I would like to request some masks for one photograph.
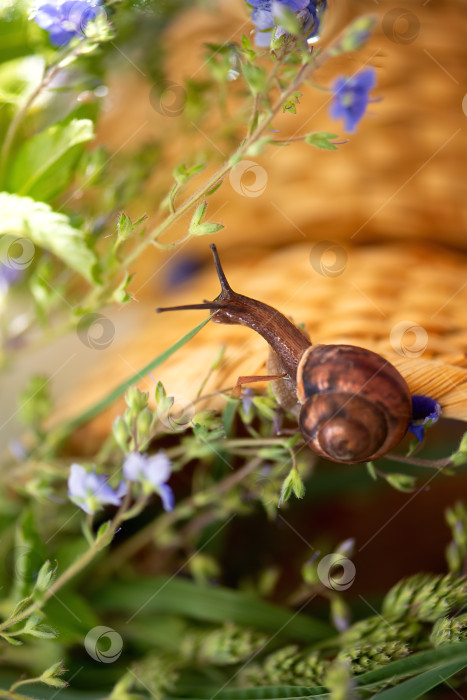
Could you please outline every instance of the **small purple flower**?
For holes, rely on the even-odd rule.
[[[123,475],[128,481],[139,482],[142,486],[144,492],[148,494],[156,492],[160,495],[163,507],[166,511],[171,511],[174,507],[174,495],[172,490],[166,483],[171,476],[172,464],[170,460],[163,451],[159,451],[156,455],[150,456],[137,452],[133,452],[126,457],[123,466]]]
[[[409,429],[421,443],[422,439],[423,441],[425,428],[429,422],[430,425],[434,423],[439,419],[441,412],[441,406],[437,401],[429,397],[422,395],[414,395],[412,398],[412,402],[413,418],[411,423]]]
[[[255,42],[259,47],[269,47],[272,39],[278,39],[288,32],[280,26],[281,16],[285,9],[295,13],[305,36],[308,37],[319,32],[320,17],[326,6],[326,0],[247,0],[249,5],[253,7],[251,18],[256,27]]]
[[[92,514],[105,505],[113,505],[117,506],[121,505],[122,499],[126,494],[127,488],[125,483],[121,482],[115,491],[108,483],[108,477],[103,475],[99,475],[94,472],[89,472],[81,465],[75,463],[71,465],[70,474],[68,481],[68,494],[71,501],[77,505],[88,514]]]
[[[369,94],[376,84],[376,72],[372,67],[362,71],[351,78],[343,77],[338,78],[335,82],[332,89],[334,94],[330,109],[330,116],[334,119],[344,119],[344,127],[347,132],[354,132],[358,124],[364,115],[369,101]]]
[[[40,27],[48,32],[51,43],[56,46],[65,46],[75,37],[83,37],[85,28],[90,21],[96,19],[97,13],[96,9],[100,4],[100,0],[49,0],[41,5],[38,0],[37,6],[32,15],[32,18]]]

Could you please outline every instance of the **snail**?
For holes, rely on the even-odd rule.
[[[274,391],[280,404],[288,409],[299,408],[299,427],[305,441],[314,452],[334,462],[351,464],[370,461],[385,455],[402,440],[408,429],[412,416],[411,394],[405,380],[393,365],[375,352],[352,345],[313,345],[307,336],[286,317],[271,306],[233,291],[222,268],[216,247],[213,243],[211,247],[222,293],[212,302],[171,307],[158,308],[156,312],[191,309],[208,309],[214,312],[212,320],[217,323],[246,325],[258,333],[269,343],[271,350],[267,369],[275,374],[263,379],[274,379]],[[256,378],[239,377],[240,384]]]

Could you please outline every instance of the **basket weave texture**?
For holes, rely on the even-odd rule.
[[[394,364],[406,380],[412,393],[431,396],[440,402],[444,416],[467,421],[467,332],[465,326],[467,303],[467,256],[449,253],[437,247],[403,246],[396,244],[347,249],[346,266],[338,276],[331,277],[316,270],[310,259],[315,259],[312,245],[302,243],[271,254],[256,255],[248,264],[222,256],[223,265],[232,288],[241,293],[264,301],[307,328],[313,344],[340,343],[357,345],[378,352]],[[193,400],[222,346],[226,346],[225,353],[218,369],[213,372],[204,389],[204,394],[234,385],[240,375],[266,375],[267,344],[258,334],[245,327],[210,323],[151,375],[139,382],[141,389],[149,392],[153,406],[154,380],[161,380],[170,395],[175,395],[180,405]],[[203,316],[203,311],[185,311],[155,316],[153,307],[140,310],[136,343],[134,335],[94,369],[91,377],[81,385],[79,393],[61,412],[61,418],[73,407],[73,414],[91,404],[189,331]],[[218,296],[219,285],[213,264],[170,300],[170,304],[191,303]],[[122,404],[114,407],[113,413],[99,418],[93,427],[99,433],[108,432],[110,418],[121,411]],[[222,406],[224,400],[220,397],[209,398],[209,408]]]
[[[467,213],[465,190],[465,166],[467,150],[467,43],[467,15],[463,0],[423,3],[409,9],[420,24],[414,40],[404,43],[384,31],[383,18],[395,5],[390,1],[357,0],[353,6],[354,14],[377,11],[379,18],[373,38],[359,53],[338,58],[317,76],[317,81],[329,86],[337,73],[352,74],[367,65],[374,65],[378,74],[377,99],[355,135],[338,152],[330,153],[295,144],[283,149],[269,149],[253,158],[267,174],[267,185],[261,196],[246,196],[226,182],[209,200],[209,209],[225,226],[217,241],[224,267],[234,289],[272,305],[306,327],[314,343],[349,343],[375,350],[392,362],[406,379],[412,392],[432,396],[441,403],[444,416],[467,420]],[[202,312],[182,312],[155,318],[153,307],[215,298],[219,290],[205,238],[193,240],[183,252],[206,256],[207,270],[177,292],[164,292],[158,271],[167,265],[167,254],[153,251],[138,262],[136,296],[141,303],[129,305],[127,313],[139,314],[138,329],[125,345],[111,352],[93,368],[93,379],[84,382],[78,396],[66,401],[76,414],[172,344],[197,323]],[[196,131],[180,119],[167,118],[153,110],[147,98],[152,87],[135,75],[118,74],[111,92],[113,107],[99,125],[101,136],[110,147],[120,148],[131,136],[133,145],[164,133],[164,164],[131,213],[154,210],[154,192],[165,191],[171,182],[160,182],[179,161],[191,162],[200,148],[220,139],[214,110]],[[169,393],[192,399],[223,343],[227,349],[221,366],[210,376],[205,392],[234,384],[239,375],[264,374],[267,348],[263,340],[247,328],[210,324],[156,372]],[[167,32],[167,77],[181,84],[185,77],[203,78],[205,68],[201,42],[235,40],[252,29],[242,0],[222,4],[214,13],[193,6]],[[282,137],[313,131],[337,129],[327,116],[328,94],[305,86],[297,115],[281,115],[274,125]],[[346,264],[337,276],[322,275],[310,261],[314,244],[324,240],[335,241],[345,250]],[[344,22],[350,3],[330,0],[329,6]],[[143,379],[140,386],[153,395],[153,380]],[[184,221],[174,237],[185,235]],[[108,416],[101,419],[108,431]]]

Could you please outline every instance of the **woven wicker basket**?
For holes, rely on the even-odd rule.
[[[336,153],[322,152],[296,144],[254,158],[267,173],[267,185],[260,197],[242,196],[227,182],[210,198],[209,209],[226,227],[216,238],[225,268],[234,289],[263,300],[306,325],[314,343],[352,343],[376,350],[396,365],[414,393],[425,393],[439,400],[445,416],[467,420],[467,286],[465,166],[467,143],[465,85],[467,77],[467,14],[462,0],[425,3],[411,9],[410,21],[418,23],[409,42],[389,31],[383,20],[395,6],[390,2],[361,1],[352,6],[355,12],[378,11],[380,19],[371,42],[355,56],[340,57],[316,78],[328,86],[337,72],[353,73],[368,62],[378,69],[378,87],[374,95],[380,97],[349,142]],[[126,313],[138,313],[139,325],[131,339],[93,367],[93,376],[67,404],[75,415],[170,345],[201,319],[193,312],[155,317],[154,306],[198,301],[218,295],[218,287],[206,239],[195,239],[183,252],[204,254],[209,268],[177,294],[162,292],[158,270],[168,262],[166,254],[153,251],[140,261],[133,293],[144,303],[129,306]],[[108,146],[118,148],[130,139],[132,147],[150,137],[165,135],[165,163],[130,214],[140,215],[146,206],[151,213],[156,192],[164,190],[173,166],[207,143],[207,135],[187,127],[182,118],[167,118],[151,109],[148,96],[151,87],[132,72],[125,77],[120,71],[109,96],[114,106],[101,123],[100,132]],[[208,381],[206,392],[234,384],[239,375],[263,373],[267,350],[264,341],[248,329],[211,324],[156,372],[169,391],[191,400],[223,343],[228,347],[222,365]],[[251,29],[242,1],[218,5],[214,14],[193,7],[169,30],[167,76],[176,82],[203,75],[202,42],[234,40]],[[284,115],[275,124],[281,135],[335,129],[327,115],[327,95],[305,87],[298,116]],[[331,3],[329,34],[342,24],[346,3]],[[317,256],[315,244],[334,240],[337,264]],[[93,425],[98,433],[109,431],[108,415]],[[153,379],[147,378],[140,385],[153,393]],[[184,233],[185,221],[174,236]]]
[[[250,260],[248,267],[223,256],[223,264],[232,287],[242,293],[264,301],[306,326],[313,343],[350,343],[374,350],[392,362],[405,378],[412,393],[429,395],[440,402],[445,417],[467,420],[467,332],[465,328],[467,301],[466,257],[449,253],[434,247],[386,245],[349,249],[343,267],[337,277],[325,274],[330,264],[325,253],[321,259],[322,268],[318,268],[314,248],[306,243]],[[268,350],[264,340],[248,328],[211,323],[158,369],[139,383],[140,387],[154,397],[154,379],[163,381],[169,395],[175,395],[180,406],[193,400],[210,367],[218,355],[222,345],[227,347],[219,368],[211,376],[204,389],[205,393],[234,385],[239,375],[264,374]],[[91,377],[81,385],[79,394],[60,411],[60,416],[75,414],[96,401],[191,329],[203,317],[203,312],[186,311],[156,316],[153,307],[146,306],[139,311],[139,332],[93,368]],[[193,302],[218,296],[219,286],[213,265],[170,301],[174,303]],[[87,431],[100,438],[108,432],[111,419],[123,409],[120,402],[113,411],[96,420]],[[209,399],[208,407],[220,407],[224,400],[219,397]]]

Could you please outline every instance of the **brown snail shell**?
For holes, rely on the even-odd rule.
[[[256,331],[269,343],[271,350],[268,371],[275,376],[273,388],[281,405],[295,413],[298,406],[296,399],[302,404],[299,419],[300,429],[309,447],[317,453],[335,462],[348,463],[363,462],[381,457],[398,444],[407,431],[412,417],[412,404],[410,391],[405,381],[396,368],[379,355],[363,348],[349,345],[322,345],[312,346],[308,336],[277,310],[263,302],[239,294],[230,287],[220,262],[214,243],[211,247],[222,291],[215,301],[157,309],[161,311],[185,309],[210,309],[213,313],[213,322],[245,325]],[[240,377],[239,379],[251,381],[252,377]]]
[[[299,419],[300,429],[310,447],[319,454],[335,462],[354,463],[372,460],[384,455],[399,443],[407,431],[412,415],[411,394],[405,381],[396,369],[382,357],[371,351],[351,345],[317,345],[309,348],[300,360],[297,376],[297,395],[302,406]]]

